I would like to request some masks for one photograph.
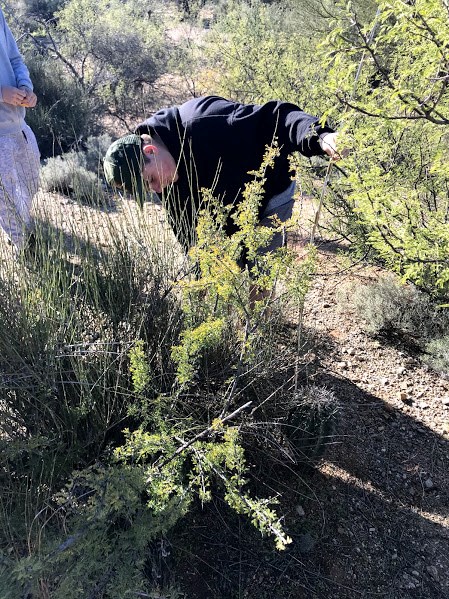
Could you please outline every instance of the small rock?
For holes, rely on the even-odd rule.
[[[380,381],[381,385],[384,385],[385,386],[389,384],[389,379],[387,378],[382,378]]]
[[[356,354],[356,352],[355,348],[351,348],[353,347],[349,348],[348,347],[347,352],[350,356],[351,354],[351,356]]]
[[[405,403],[410,401],[410,399],[408,393],[404,391],[400,391],[399,395],[399,399],[403,402]]]
[[[348,363],[346,361],[342,361],[337,364],[337,365],[339,368],[346,369],[348,368]]]
[[[439,582],[439,574],[438,570],[436,566],[426,566],[426,570],[433,579],[437,582]]]
[[[424,482],[424,486],[426,490],[431,490],[434,486],[434,484],[431,478],[429,476]]]
[[[442,398],[441,401],[444,406],[448,406],[449,408],[449,396],[446,396]]]
[[[408,590],[411,590],[416,588],[416,583],[413,579],[409,578],[410,579],[406,579],[400,586],[400,588]]]
[[[428,409],[429,407],[429,405],[425,402],[421,401],[419,404],[419,407],[422,409]]]
[[[401,375],[405,373],[406,369],[404,366],[399,366],[401,367],[397,368],[396,373],[399,375]]]
[[[324,308],[330,308],[331,306],[332,305],[328,302],[325,302],[323,305]]]
[[[305,516],[305,512],[304,508],[300,505],[298,505],[296,509],[296,512],[299,517],[303,517]]]

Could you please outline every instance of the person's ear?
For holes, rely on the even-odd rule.
[[[143,152],[148,158],[150,155],[157,154],[158,150],[157,146],[156,146],[152,144],[144,143],[142,147]]]

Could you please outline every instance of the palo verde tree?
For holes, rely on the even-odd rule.
[[[333,207],[338,206],[346,216],[351,239],[369,245],[388,266],[416,284],[437,293],[447,294],[449,282],[448,258],[449,254],[449,164],[447,160],[447,148],[449,137],[449,4],[444,0],[418,0],[411,2],[399,0],[384,0],[379,2],[376,17],[368,24],[362,24],[351,4],[340,4],[340,13],[333,30],[322,49],[329,68],[327,82],[335,100],[327,115],[340,122],[340,128],[347,133],[346,142],[353,150],[342,166],[345,175],[334,176],[332,184]]]

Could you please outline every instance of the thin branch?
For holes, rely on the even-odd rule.
[[[171,461],[178,455],[184,451],[194,443],[199,440],[207,436],[215,431],[213,424],[199,433],[194,437],[188,441],[185,442],[170,456],[161,461],[157,461],[152,465],[160,468],[164,466]],[[253,401],[249,401],[232,412],[232,413],[225,417],[220,419],[223,424],[231,420],[251,405]],[[148,478],[146,482],[151,481]]]

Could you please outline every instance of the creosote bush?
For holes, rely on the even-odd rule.
[[[296,413],[294,443],[304,449],[299,431],[304,429],[304,439],[319,450],[328,430],[315,401],[312,415],[300,400],[302,355],[282,335],[282,313],[301,307],[314,269],[314,253],[299,264],[285,248],[264,256],[258,253],[276,229],[257,227],[257,213],[265,171],[276,150],[270,150],[234,217],[240,229],[232,239],[225,236],[222,228],[228,212],[206,191],[197,230],[198,242],[187,264],[170,238],[145,220],[145,214],[137,212],[124,231],[112,220],[108,221],[109,244],[97,246],[94,230],[79,238],[69,254],[58,231],[45,228],[43,218],[35,262],[13,265],[0,286],[0,383],[3,395],[2,412],[0,488],[2,542],[0,546],[0,595],[6,599],[22,596],[71,599],[87,597],[121,599],[132,591],[143,595],[152,593],[158,585],[149,574],[150,545],[168,533],[182,517],[186,521],[195,501],[207,502],[218,493],[232,510],[249,518],[261,533],[272,538],[280,550],[292,541],[282,524],[282,502],[279,496],[259,496],[253,491],[246,453],[254,443],[263,443],[271,428],[276,431],[277,455],[272,456],[277,468],[284,453],[282,448],[294,445],[286,433],[292,408],[300,402],[304,424]],[[262,300],[250,302],[251,285],[267,292]],[[243,251],[249,264],[243,271],[238,264]],[[200,266],[196,276],[189,275],[192,260]],[[272,290],[282,282],[282,295],[276,296]]]

